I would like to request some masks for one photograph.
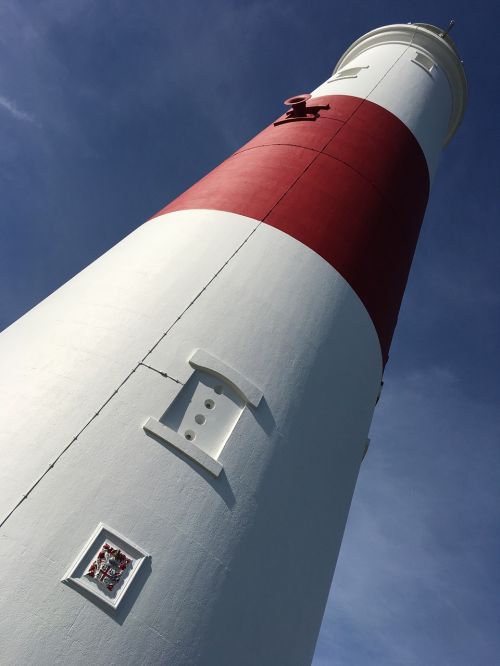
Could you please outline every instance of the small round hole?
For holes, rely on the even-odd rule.
[[[185,438],[190,441],[195,439],[195,435],[194,431],[190,430],[186,430],[184,434]]]
[[[202,425],[205,423],[206,419],[206,417],[205,416],[201,414],[197,414],[195,417],[195,420],[197,424]]]
[[[215,405],[214,401],[210,399],[206,399],[208,400],[205,400],[204,404],[207,409],[213,409]]]
[[[222,394],[223,390],[222,386],[219,385],[214,387],[214,392],[219,395]]]

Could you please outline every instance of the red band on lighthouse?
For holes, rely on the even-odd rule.
[[[226,161],[165,208],[159,214],[185,209],[207,208],[233,212],[266,222],[299,240],[325,259],[348,281],[368,310],[379,336],[383,356],[386,361],[428,197],[429,179],[426,159],[417,141],[406,125],[387,110],[369,101],[345,95],[331,95],[310,100],[315,105],[330,105],[315,121],[271,125]]]

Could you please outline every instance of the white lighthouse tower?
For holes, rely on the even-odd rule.
[[[327,81],[310,94],[287,99],[290,110],[193,187],[7,329],[0,338],[1,432],[0,501],[0,660],[3,666],[45,665],[304,666],[311,661],[360,464],[367,447],[370,422],[439,153],[457,129],[466,105],[466,81],[454,43],[440,29],[426,24],[384,26],[363,36],[348,49]]]

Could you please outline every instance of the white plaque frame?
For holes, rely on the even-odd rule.
[[[144,562],[150,556],[146,551],[112,528],[101,522],[97,527],[85,545],[79,553],[61,580],[65,584],[90,597],[94,600],[105,605],[113,610],[117,609]],[[100,549],[106,541],[123,551],[132,560],[130,569],[124,578],[119,584],[115,592],[111,592],[85,575]]]

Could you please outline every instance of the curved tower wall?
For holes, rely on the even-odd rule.
[[[6,330],[1,336],[3,461],[0,472],[2,566],[0,570],[3,664],[103,664],[303,665],[311,660],[377,396],[437,157],[458,125],[465,101],[465,82],[456,51],[432,26],[387,26],[362,37],[344,55],[331,78],[314,91],[302,118],[282,117],[180,197]],[[101,567],[104,541],[127,555],[127,564],[110,589],[90,576],[94,562]]]

